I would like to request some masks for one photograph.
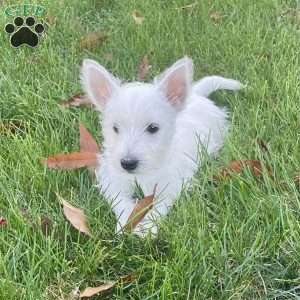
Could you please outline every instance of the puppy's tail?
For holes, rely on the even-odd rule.
[[[193,87],[194,91],[198,94],[205,97],[208,97],[212,92],[223,89],[228,90],[239,90],[241,89],[245,86],[238,81],[231,79],[224,78],[219,76],[208,76],[195,83]]]

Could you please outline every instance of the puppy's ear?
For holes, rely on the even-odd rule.
[[[84,89],[91,101],[95,106],[98,110],[103,111],[104,108],[107,102],[111,97],[113,93],[114,93],[119,89],[120,85],[119,80],[112,75],[103,67],[95,61],[86,58],[83,62],[81,69],[81,81]]]
[[[179,110],[183,108],[185,100],[189,92],[191,86],[193,75],[193,63],[191,59],[187,57],[185,57],[179,60],[164,72],[156,78],[154,82],[158,85],[158,88],[162,91],[169,101],[175,108]]]

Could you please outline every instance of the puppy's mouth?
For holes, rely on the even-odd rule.
[[[138,175],[142,173],[142,169],[139,165],[139,167],[133,170],[126,170],[123,168],[121,168],[122,172],[126,174],[133,175]]]
[[[124,169],[125,173],[132,174],[133,175],[137,173],[137,170],[129,171],[130,170],[125,170]]]

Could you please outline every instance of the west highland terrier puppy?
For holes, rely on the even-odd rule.
[[[193,83],[193,64],[191,59],[184,57],[178,61],[150,83],[135,82],[131,83],[123,83],[95,61],[87,59],[83,61],[81,76],[82,83],[86,93],[94,105],[102,114],[102,130],[104,138],[103,152],[99,157],[100,163],[96,172],[97,180],[104,195],[111,205],[118,220],[116,231],[121,232],[136,204],[135,192],[137,184],[142,190],[145,196],[153,193],[154,187],[157,183],[157,195],[153,208],[133,231],[142,236],[150,232],[155,235],[157,231],[157,220],[161,217],[166,215],[184,185],[189,184],[193,175],[198,169],[201,162],[199,147],[203,147],[208,154],[215,155],[223,144],[228,125],[226,110],[218,107],[207,97],[213,92],[220,89],[237,90],[243,87],[240,82],[216,76],[206,77],[199,81]]]

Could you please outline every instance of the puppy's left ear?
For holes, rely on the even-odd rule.
[[[184,105],[185,101],[190,89],[192,83],[193,73],[193,63],[191,59],[187,57],[185,57],[179,60],[159,76],[154,81],[158,86],[158,87],[163,93],[166,97],[169,102],[178,110],[182,109]]]
[[[91,101],[95,106],[98,110],[103,111],[107,103],[114,93],[119,89],[120,85],[120,81],[111,74],[103,67],[95,61],[86,58],[83,62],[81,70],[81,81],[84,89]]]

